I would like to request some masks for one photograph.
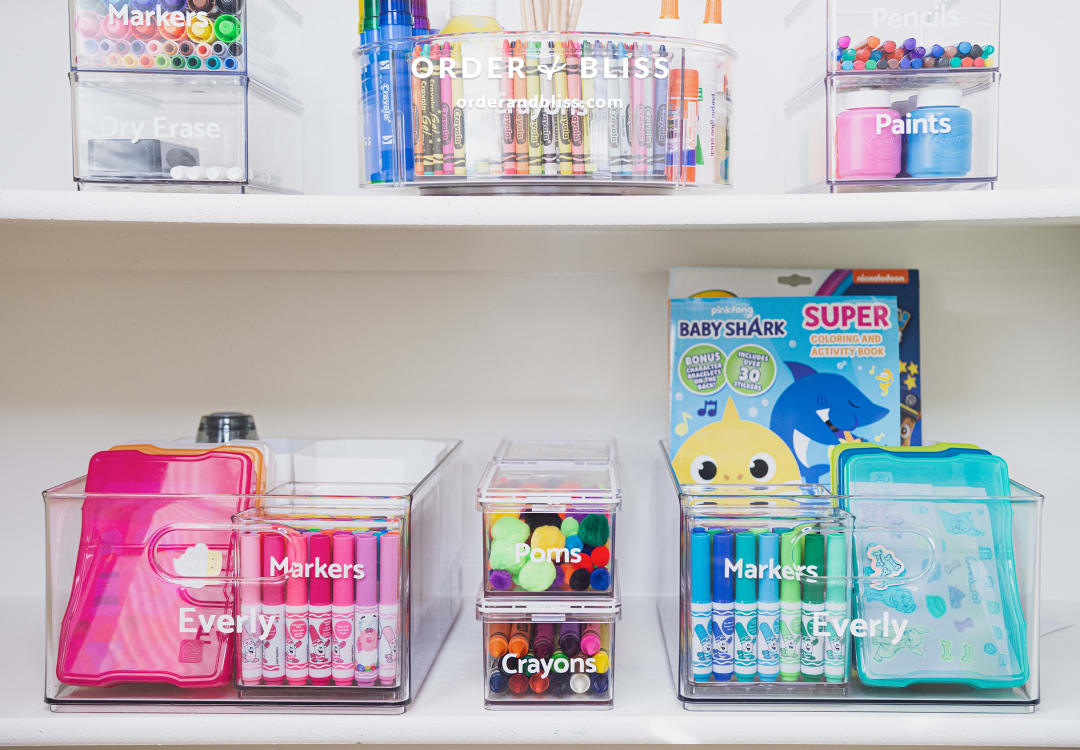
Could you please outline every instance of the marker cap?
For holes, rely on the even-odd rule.
[[[311,605],[322,606],[331,604],[331,579],[324,575],[317,575],[320,564],[324,567],[332,563],[331,550],[331,541],[329,536],[316,532],[311,532],[308,538],[308,551],[309,559],[314,565],[308,580],[309,588],[309,600]]]
[[[825,540],[823,535],[819,533],[811,533],[806,536],[804,544],[804,561],[808,570],[813,569],[817,572],[817,576],[807,576],[803,583],[803,601],[810,603],[824,603],[824,578],[820,576],[825,570]]]
[[[401,542],[400,535],[393,533],[383,534],[379,541],[380,551],[379,600],[381,604],[397,604],[399,599],[398,583],[399,579],[398,570],[400,562]]]
[[[693,602],[711,602],[710,569],[710,535],[702,530],[691,534],[691,597]]]
[[[829,599],[841,599],[846,596],[848,571],[847,564],[847,547],[845,535],[840,533],[830,533],[827,538],[827,552],[826,571],[828,578],[827,586]]]
[[[801,559],[798,548],[799,534],[795,530],[782,533],[780,540],[780,561],[781,567],[794,571],[800,563]],[[780,583],[781,600],[788,602],[800,602],[800,588],[798,580],[783,578]]]
[[[262,575],[263,579],[281,577],[281,570],[275,571],[273,565],[275,563],[280,566],[285,557],[285,538],[275,533],[265,535],[262,541]],[[270,582],[264,581],[262,587],[262,599],[264,604],[275,606],[285,603],[285,582]]]
[[[734,550],[734,535],[730,532],[719,532],[712,535],[712,597],[714,602],[733,602],[734,588],[732,572],[726,563],[733,560]]]
[[[334,577],[332,585],[333,603],[337,605],[350,605],[354,603],[355,587],[352,567],[355,561],[355,544],[352,533],[341,532],[333,534],[332,545],[333,563],[341,566],[341,571],[338,577]]]
[[[735,550],[738,561],[742,563],[744,575],[738,576],[735,583],[735,597],[737,602],[744,603],[754,603],[757,598],[757,592],[756,579],[745,575],[746,568],[756,565],[756,551],[757,535],[748,531],[738,533],[735,538]]]
[[[355,562],[363,566],[363,577],[356,581],[356,604],[366,606],[377,604],[377,588],[378,540],[374,534],[365,532],[355,535]]]
[[[759,583],[758,600],[764,602],[775,602],[779,600],[779,579],[768,571],[773,565],[779,563],[780,553],[780,537],[775,533],[768,532],[760,534],[759,539],[761,563],[766,566],[766,573]]]
[[[305,576],[290,576],[285,583],[286,593],[286,604],[292,606],[302,606],[307,604],[307,580]],[[307,561],[307,537],[301,534],[290,535],[287,547],[290,566],[297,564],[305,565]]]

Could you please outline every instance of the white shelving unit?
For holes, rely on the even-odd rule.
[[[1052,633],[1043,638],[1043,705],[1031,715],[800,712],[796,713],[728,711],[720,713],[686,712],[675,699],[670,671],[659,645],[660,633],[653,600],[631,596],[625,603],[623,621],[617,626],[618,656],[614,710],[605,712],[483,711],[480,673],[481,632],[466,603],[457,624],[413,706],[400,716],[308,715],[201,715],[177,714],[166,717],[150,714],[51,714],[41,700],[42,678],[40,620],[4,618],[0,623],[1,641],[27,645],[10,653],[9,677],[0,689],[0,744],[34,745],[211,744],[270,744],[481,743],[520,744],[696,743],[887,746],[933,744],[941,746],[1073,746],[1080,743],[1080,720],[1074,676],[1080,667],[1080,655],[1074,647],[1075,629]],[[1050,603],[1047,615],[1075,621],[1080,612],[1077,604]],[[3,600],[4,608],[40,613],[41,600]]]

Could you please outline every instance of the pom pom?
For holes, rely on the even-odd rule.
[[[590,558],[595,567],[606,567],[610,560],[610,549],[604,545],[599,547],[596,547],[590,555]]]
[[[568,517],[563,520],[560,529],[562,533],[565,537],[570,537],[576,535],[578,532],[579,526],[579,522],[572,517]]]
[[[571,535],[565,538],[565,547],[569,550],[581,550],[584,546],[579,536]]]
[[[608,520],[605,516],[598,514],[590,514],[581,521],[579,527],[579,535],[584,544],[591,547],[597,547],[603,545],[608,541],[610,533]]]
[[[563,549],[566,540],[562,532],[555,526],[543,526],[536,529],[532,535],[531,544],[534,549],[539,549],[547,551],[552,550],[559,550]]]
[[[516,578],[518,585],[527,591],[534,592],[546,591],[551,585],[555,579],[556,573],[554,564],[548,561],[536,562],[530,560],[522,568]]]
[[[565,566],[555,566],[555,578],[548,590],[558,590],[564,587],[566,580],[566,573],[564,569]]]
[[[597,568],[591,572],[590,580],[590,584],[593,589],[599,591],[607,591],[611,585],[611,575],[607,568]]]
[[[553,526],[557,528],[561,525],[562,519],[557,513],[525,513],[522,520],[527,523],[530,529],[534,531],[539,528],[545,526]]]
[[[530,535],[530,528],[525,522],[511,516],[504,516],[497,521],[492,527],[491,532],[492,538],[496,540],[520,543],[526,542]]]
[[[587,512],[568,512],[566,517],[572,518],[580,523],[588,514]]]
[[[500,591],[508,591],[512,589],[514,584],[512,576],[510,572],[503,570],[491,570],[489,573],[489,582],[491,590]]]
[[[528,553],[518,556],[518,542],[506,541],[495,541],[491,543],[489,558],[489,565],[492,569],[509,571],[516,574],[528,560]]]
[[[589,588],[590,582],[590,575],[588,571],[583,569],[577,569],[572,574],[569,581],[571,589],[575,591],[585,591]]]
[[[594,567],[590,557],[582,552],[580,561],[573,566],[577,569],[583,569],[590,573]]]

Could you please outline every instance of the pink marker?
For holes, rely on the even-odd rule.
[[[334,684],[341,686],[352,685],[355,671],[353,626],[355,590],[354,577],[355,546],[353,535],[347,532],[333,534],[333,558],[335,570],[332,587],[333,594],[332,615],[332,673]]]
[[[308,540],[309,559],[313,566],[308,580],[309,596],[308,619],[309,649],[309,676],[312,683],[318,685],[329,684],[332,670],[331,653],[332,630],[331,599],[331,580],[328,573],[328,567],[331,563],[331,542],[330,537],[320,533],[312,533]]]
[[[106,37],[115,40],[121,40],[126,39],[131,35],[132,31],[130,24],[117,16],[110,15],[105,17],[102,24],[102,29]]]
[[[389,533],[382,536],[379,542],[380,551],[379,602],[378,610],[380,632],[378,654],[378,677],[381,685],[395,685],[398,679],[398,637],[400,553],[400,536],[394,533]]]
[[[304,685],[307,681],[309,668],[308,661],[309,644],[308,625],[308,606],[307,577],[302,574],[298,576],[290,575],[285,584],[286,599],[285,620],[286,645],[285,664],[286,679],[290,685]],[[294,567],[298,564],[302,566],[307,563],[307,537],[298,534],[290,538],[288,546],[290,567]]]
[[[263,638],[262,647],[262,680],[269,684],[282,684],[285,679],[285,582],[264,582],[262,586],[262,619],[259,624],[260,634]],[[275,533],[265,535],[262,544],[262,575],[263,579],[280,577],[283,571],[282,567],[285,559],[285,538]]]
[[[357,580],[354,616],[356,643],[355,656],[356,660],[355,669],[356,680],[359,685],[373,685],[376,681],[378,662],[378,632],[379,628],[377,576],[378,558],[378,539],[373,533],[361,533],[356,535],[356,563],[362,567],[363,577]]]
[[[443,162],[443,174],[454,175],[454,148],[452,115],[454,107],[451,75],[440,75],[441,87],[441,115],[440,119],[442,134]],[[450,44],[447,42],[445,49],[441,49],[442,59],[452,59]],[[434,49],[440,45],[433,45]]]
[[[262,644],[258,630],[258,615],[261,609],[258,578],[261,572],[261,537],[256,532],[239,535],[241,578],[239,604],[240,617],[244,618],[241,630],[240,661],[241,683],[247,685],[258,685],[262,677]]]

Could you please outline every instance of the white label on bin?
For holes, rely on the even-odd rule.
[[[817,638],[823,638],[827,636],[835,636],[841,638],[849,631],[852,637],[880,639],[879,643],[897,646],[903,641],[908,629],[909,619],[898,620],[890,616],[887,610],[882,618],[841,618],[829,617],[825,611],[814,612],[809,622],[808,633]]]
[[[531,657],[519,659],[508,652],[502,659],[501,667],[506,674],[516,674],[539,675],[543,678],[547,678],[552,672],[561,674],[574,673],[597,673],[596,659],[592,657],[570,657],[560,656],[543,659],[536,657]]]
[[[225,634],[234,634],[249,629],[256,633],[259,641],[266,641],[273,632],[278,617],[259,613],[258,609],[252,608],[235,617],[230,614],[207,615],[199,613],[195,607],[181,607],[179,611],[179,632],[191,634],[215,631]],[[257,626],[253,629],[249,627],[253,623]]]
[[[942,28],[960,25],[960,11],[949,9],[947,4],[943,2],[933,8],[923,11],[898,12],[886,7],[876,7],[873,11],[873,26],[877,28],[884,26],[895,29],[934,28]]]

